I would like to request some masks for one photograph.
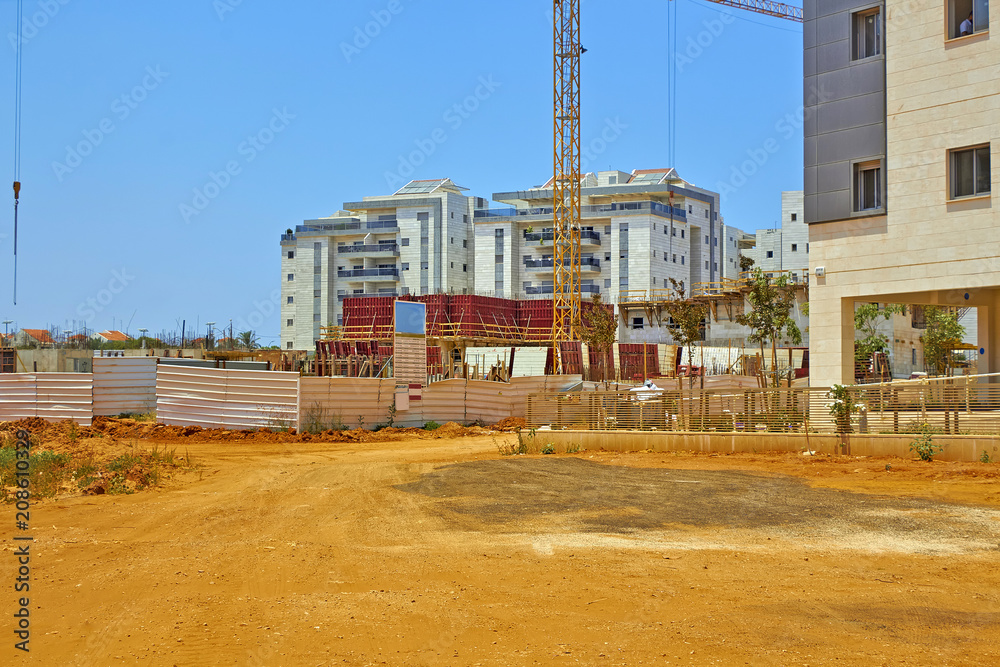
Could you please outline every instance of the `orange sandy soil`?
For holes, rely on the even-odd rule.
[[[509,665],[513,664],[1000,665],[1000,465],[791,455],[720,455],[584,452],[572,455],[500,457],[496,445],[515,436],[449,425],[442,433],[331,434],[328,439],[274,434],[223,437],[214,432],[178,433],[112,420],[102,437],[43,432],[42,446],[115,455],[125,448],[171,447],[189,455],[196,468],[179,468],[161,487],[129,495],[60,495],[32,507],[31,654],[14,651],[8,612],[0,664],[77,665]],[[6,504],[2,548],[11,553],[14,507]],[[14,556],[5,552],[2,577],[15,578]],[[16,594],[6,585],[1,609],[13,609]]]

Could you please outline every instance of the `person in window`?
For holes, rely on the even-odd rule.
[[[967,19],[960,24],[960,36],[972,35],[973,31],[973,12],[970,11]]]

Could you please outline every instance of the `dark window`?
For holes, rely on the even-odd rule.
[[[401,264],[401,270],[404,271],[408,271],[409,269],[409,263],[404,262],[404,263]]]
[[[644,322],[642,317],[633,317],[632,320],[632,329],[644,329]]]
[[[991,189],[990,168],[990,145],[968,149],[958,150],[950,152],[951,162],[951,198],[956,198],[981,195],[990,193]]]
[[[880,47],[881,39],[881,21],[879,7],[854,14],[853,19],[853,59],[858,60],[878,55],[882,52]]]
[[[404,246],[409,246],[409,238],[402,238],[401,241],[401,245]]]
[[[290,259],[294,259],[294,251],[288,251],[287,254],[287,258]]]
[[[288,296],[286,302],[287,304],[291,304],[294,303],[294,297],[292,296]]]
[[[773,258],[773,251],[766,251],[766,258]]]
[[[289,327],[293,326],[294,320],[292,319],[287,319],[286,323],[288,327]]]
[[[797,244],[791,244],[791,250],[792,252],[796,252],[797,250]]]
[[[795,213],[791,213],[791,221],[796,221],[797,219],[797,214]]]
[[[881,191],[881,169],[880,162],[871,162],[855,165],[855,211],[875,210],[882,208]]]
[[[294,280],[294,274],[290,274],[287,274],[287,281],[291,282],[292,281]]]

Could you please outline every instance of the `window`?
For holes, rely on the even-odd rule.
[[[321,315],[318,313],[314,313],[313,318],[313,323],[317,323],[321,321]]]
[[[705,270],[708,270],[709,268],[709,261],[706,260],[705,263]]]
[[[797,250],[797,244],[791,244],[791,250],[792,252],[796,252]]]
[[[657,282],[657,278],[655,276],[652,278],[652,282],[653,286],[656,286]]]
[[[495,281],[495,290],[498,294],[503,292],[503,286],[504,284],[502,280],[499,280]]]
[[[427,212],[418,212],[417,215],[417,220],[420,221],[429,221],[429,213]]]
[[[606,288],[610,288],[611,286],[611,279],[605,279],[604,282],[604,287]]]
[[[693,209],[692,205],[688,205],[688,213],[693,213]]]
[[[654,249],[652,252],[652,258],[655,259],[656,259],[657,254],[656,256],[657,251]]]
[[[853,17],[853,60],[858,60],[875,56],[880,54],[881,26],[880,9],[876,8],[856,13]]]
[[[468,223],[468,214],[463,214],[463,223]]]
[[[408,271],[409,269],[409,264],[408,262],[405,262],[401,263],[401,270],[404,271]]]
[[[314,268],[314,274],[320,274],[322,270],[322,269],[321,265],[315,263]]]
[[[955,38],[982,32],[989,30],[989,13],[988,0],[948,0],[948,38]]]
[[[468,240],[464,238],[462,244],[463,248],[467,248],[468,246]]]
[[[467,272],[467,264],[463,264],[463,269],[462,267],[463,272]]]
[[[290,341],[286,343],[286,349],[290,349],[289,350],[293,349],[293,342]]]
[[[495,264],[502,264],[504,261],[504,255],[500,254],[496,255],[495,256]]]
[[[677,263],[677,256],[678,255],[674,254],[672,256],[672,261],[673,263]]]
[[[617,176],[609,176],[608,183],[610,185],[616,185],[617,183]]]
[[[499,238],[503,238],[504,234],[504,230],[499,228],[495,230],[495,237]]]
[[[409,238],[402,238],[401,241],[401,245],[404,246],[409,246]]]
[[[911,348],[911,365],[916,365],[917,361],[916,349],[915,348]]]
[[[773,251],[766,251],[766,258],[773,258]]]
[[[454,262],[450,262],[450,268],[453,269],[454,267]]]
[[[682,255],[681,258],[681,264],[684,265],[685,263],[685,256]]]
[[[290,282],[294,280],[294,274],[290,274],[292,273],[288,274],[287,275],[287,281]]]
[[[294,300],[294,297],[292,296],[288,296],[286,300],[286,303],[289,304],[293,304]]]
[[[674,228],[672,229],[671,230],[671,236],[676,237],[677,235],[677,230],[678,229]],[[682,232],[683,234],[683,229]]]
[[[609,225],[605,226],[604,232],[606,235],[610,235],[611,233],[611,227],[612,226]]]
[[[294,259],[294,251],[288,251],[287,254],[287,258],[290,259]]]
[[[653,226],[653,231],[656,231],[656,224],[654,221]]]
[[[644,321],[642,317],[633,317],[632,320],[632,329],[640,329],[640,330],[644,328]]]
[[[421,270],[428,270],[429,267],[429,263],[427,262],[421,262]]]
[[[950,151],[950,194],[952,199],[964,197],[984,195],[990,193],[991,189],[990,170],[990,145],[966,149]]]
[[[682,239],[685,238],[685,230],[683,229],[681,229],[681,237]]]
[[[879,161],[855,164],[855,181],[854,185],[855,191],[854,196],[855,200],[854,211],[876,210],[882,207],[881,194],[881,165]]]
[[[714,238],[716,239],[713,239],[713,245],[717,247],[718,245],[718,238]]]
[[[797,219],[797,214],[795,213],[791,213],[790,216],[790,220],[792,221],[796,221]]]
[[[607,253],[605,253],[605,261],[610,261],[611,259],[611,253],[609,252]]]
[[[709,244],[709,236],[707,235],[706,234],[705,239],[704,243],[706,244]]]
[[[288,327],[292,327],[294,322],[294,320],[290,318],[286,320],[286,324]]]
[[[627,288],[628,286],[628,277],[620,277],[619,280],[619,287],[622,288]]]
[[[450,215],[450,219],[454,219],[454,212],[451,212]]]

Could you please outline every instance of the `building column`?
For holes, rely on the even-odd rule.
[[[1000,372],[1000,296],[994,295],[989,306],[979,306],[977,310],[978,327],[977,336],[977,341],[980,348],[984,353],[979,355],[977,367],[977,372],[981,374],[993,372]]]
[[[828,387],[834,384],[852,384],[854,376],[854,300],[850,298],[815,299],[822,290],[813,290],[813,297],[810,301],[809,347],[810,353],[810,387]]]

